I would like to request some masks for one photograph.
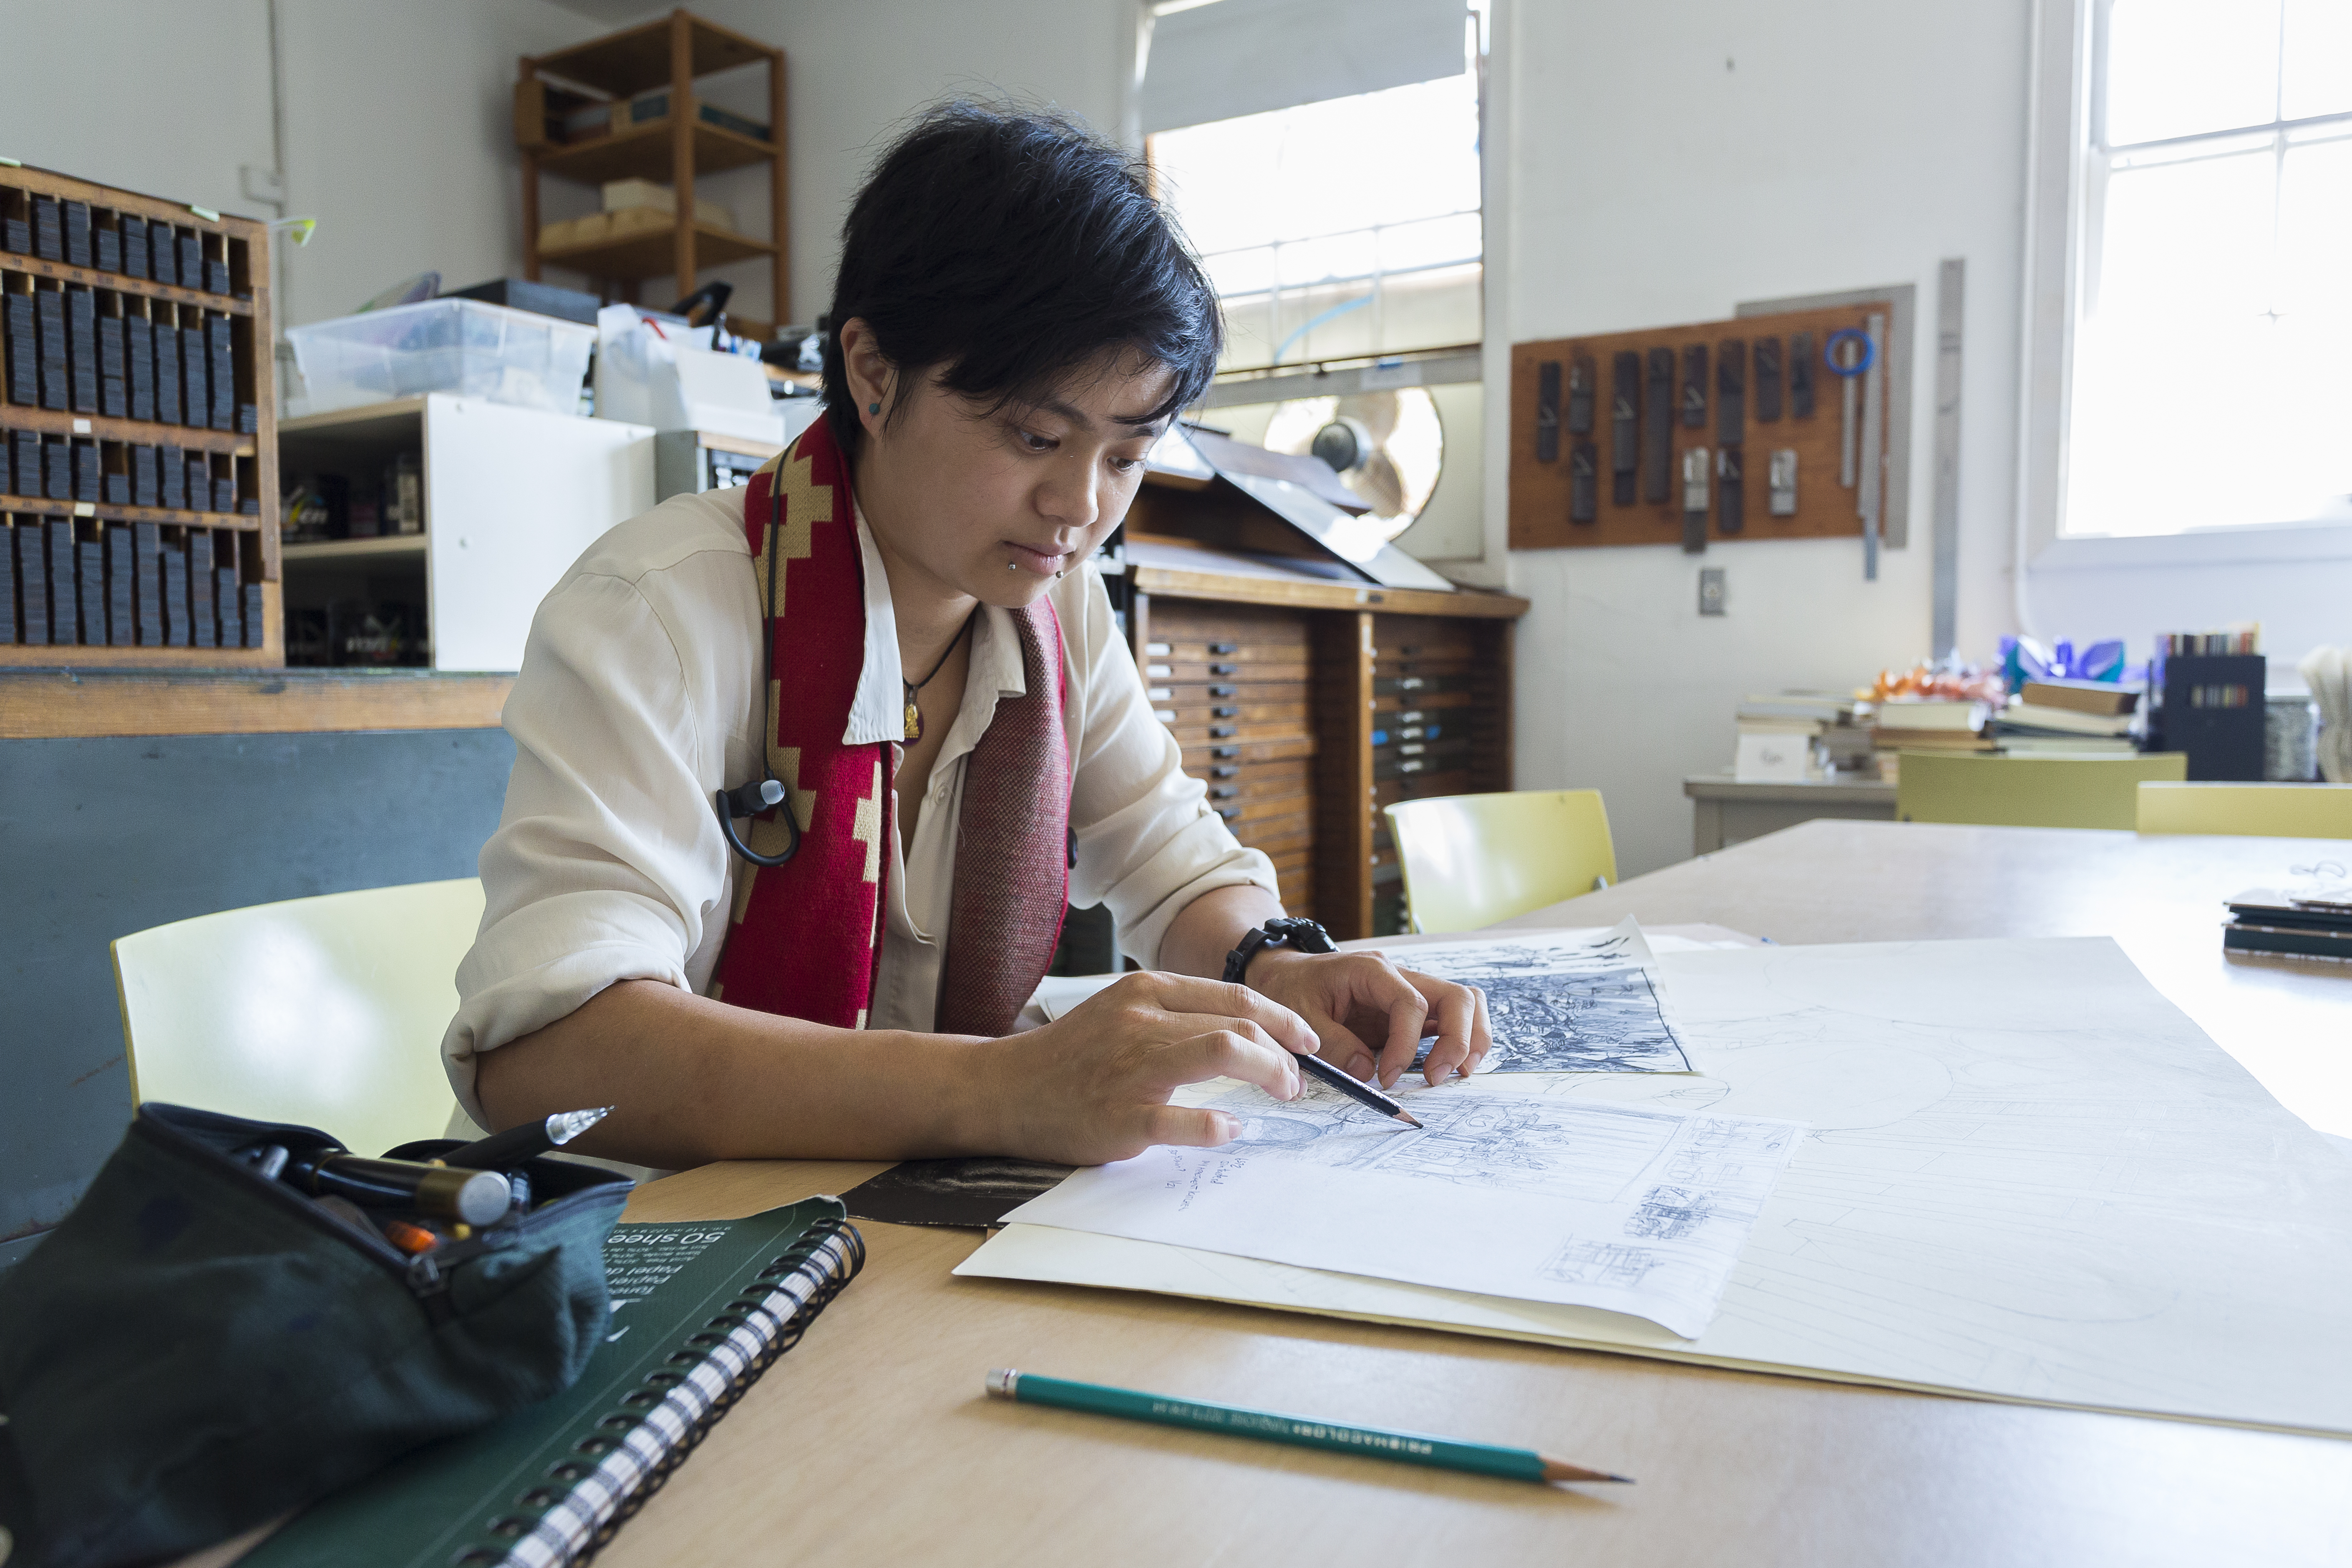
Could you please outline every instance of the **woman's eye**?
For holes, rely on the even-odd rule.
[[[1023,428],[1017,432],[1018,438],[1025,448],[1033,452],[1041,453],[1051,449],[1055,444],[1050,438]]]
[[[1111,467],[1115,472],[1123,476],[1135,470],[1142,466],[1142,459],[1129,458],[1115,457],[1110,459]]]

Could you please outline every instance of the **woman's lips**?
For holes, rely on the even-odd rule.
[[[1066,550],[1043,550],[1006,540],[1003,543],[1011,553],[1014,563],[1042,575],[1050,575],[1065,569],[1070,552]]]

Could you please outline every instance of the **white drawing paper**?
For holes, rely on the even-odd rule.
[[[1417,944],[1381,950],[1399,965],[1482,989],[1486,994],[1494,1044],[1481,1072],[1689,1072],[1696,1069],[1675,1022],[1656,959],[1638,923],[1630,916],[1610,930],[1549,932]]]
[[[1740,1249],[1802,1130],[1790,1121],[1688,1113],[1664,1108],[1548,1100],[1461,1082],[1399,1094],[1425,1129],[1412,1131],[1318,1083],[1297,1101],[1278,1102],[1250,1085],[1192,1099],[1240,1117],[1241,1136],[1216,1150],[1158,1146],[1129,1161],[1085,1171],[1006,1215],[1008,1223],[1051,1226],[1540,1301],[1581,1304],[1646,1318],[1688,1338],[1712,1317]]]
[[[1634,1104],[1802,1119],[1811,1130],[1754,1227],[1713,1321],[1695,1341],[1677,1342],[1647,1322],[1591,1310],[1022,1225],[1002,1232],[957,1272],[1138,1289],[1730,1366],[2030,1402],[2352,1435],[2352,1356],[2339,1352],[2352,1286],[2352,1159],[2280,1105],[2145,979],[2114,942],[2095,938],[1767,948],[1666,955],[1680,1020],[1711,1071],[1707,1077],[1564,1075],[1477,1082],[1555,1101]]]

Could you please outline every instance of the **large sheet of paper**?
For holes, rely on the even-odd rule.
[[[1382,950],[1400,964],[1444,979],[1478,986],[1486,996],[1493,1045],[1481,1071],[1533,1072],[1689,1072],[1695,1067],[1677,1031],[1655,958],[1636,920],[1631,917],[1603,931],[1542,932],[1423,943]]]
[[[1155,1290],[1732,1366],[2033,1402],[2352,1434],[2352,1360],[2341,1342],[2352,1290],[2352,1158],[2282,1108],[2102,938],[1775,948],[1662,955],[1682,1018],[1709,1076],[1594,1075],[1479,1080],[1569,1102],[1604,1100],[1798,1119],[1812,1128],[1757,1223],[1712,1324],[1688,1342],[1631,1317],[1027,1226],[1002,1231],[958,1272]]]
[[[1399,1094],[1424,1128],[1412,1131],[1317,1084],[1298,1100],[1282,1103],[1246,1085],[1202,1100],[1241,1118],[1241,1135],[1215,1150],[1158,1146],[1133,1159],[1084,1171],[1005,1215],[1008,1222],[1129,1237],[1340,1271],[1541,1301],[1580,1304],[1644,1317],[1686,1337],[1697,1334],[1713,1315],[1740,1250],[1801,1130],[1786,1121],[1707,1115],[1641,1105],[1573,1102],[1459,1083]]]

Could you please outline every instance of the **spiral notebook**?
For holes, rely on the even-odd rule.
[[[571,1390],[475,1433],[426,1447],[300,1513],[238,1560],[240,1568],[297,1568],[366,1562],[374,1568],[557,1568],[584,1561],[633,1515],[742,1394],[800,1335],[863,1265],[864,1247],[838,1199],[816,1198],[742,1219],[689,1224],[618,1225],[604,1246],[614,1310],[606,1338]]]

